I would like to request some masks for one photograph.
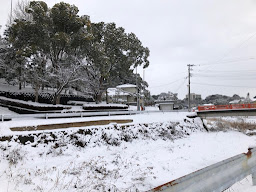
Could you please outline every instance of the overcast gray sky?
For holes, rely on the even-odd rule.
[[[177,92],[179,98],[183,98],[187,92],[187,64],[195,64],[191,81],[191,91],[200,94],[204,97],[211,94],[225,94],[230,96],[236,93],[243,97],[249,92],[251,97],[256,96],[256,0],[250,0],[154,0],[65,0],[65,2],[76,5],[80,9],[79,15],[89,15],[92,22],[115,22],[117,26],[124,27],[127,32],[134,32],[142,42],[144,46],[150,47],[150,65],[145,71],[145,79],[149,84],[149,89],[153,95],[168,91]],[[2,26],[5,26],[10,10],[11,0],[0,0],[1,3],[0,10],[1,15],[0,20]],[[51,8],[59,0],[45,0],[45,1]],[[139,69],[141,76],[143,70]],[[13,0],[14,5],[18,0]]]

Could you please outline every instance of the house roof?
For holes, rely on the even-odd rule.
[[[117,88],[136,88],[138,86],[131,84],[124,84],[122,85],[118,85]]]
[[[238,99],[240,100],[235,100],[228,102],[231,104],[237,104],[242,100]]]
[[[127,93],[119,89],[115,88],[108,88],[107,91],[108,91],[108,95],[110,96],[121,95],[119,96],[123,95],[126,96],[124,95],[129,95],[129,93]]]

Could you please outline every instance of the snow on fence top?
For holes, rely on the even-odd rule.
[[[84,104],[83,107],[84,110],[101,109],[128,109],[128,106],[127,105],[119,104],[106,104],[102,103],[104,104]]]
[[[110,103],[112,104],[101,103],[103,104],[85,104],[82,106],[87,107],[125,107],[125,108],[129,106],[121,104],[116,104]]]

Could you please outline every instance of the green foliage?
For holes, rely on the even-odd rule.
[[[98,82],[101,84],[97,88],[102,91],[98,91],[99,95],[103,91],[110,86],[115,86],[123,82],[126,82],[134,78],[133,69],[138,66],[148,67],[149,63],[147,59],[149,55],[149,51],[148,48],[143,47],[142,44],[137,37],[132,33],[126,34],[124,28],[115,26],[115,23],[107,23],[102,22],[98,23],[92,23],[91,28],[92,28],[93,38],[87,43],[86,50],[87,59],[90,64],[94,66],[102,80]]]
[[[73,5],[73,6],[63,2],[60,3],[56,4],[55,4],[51,10],[50,15],[50,16],[52,19],[53,25],[55,26],[54,30],[56,31],[54,32],[62,32],[68,34],[77,33],[80,29],[82,27],[87,23],[84,23],[82,18],[81,18],[77,15],[79,11],[77,7]]]
[[[23,62],[18,62],[28,69],[30,77],[43,77],[42,73],[49,74],[44,77],[44,81],[49,81],[48,84],[57,89],[56,96],[58,96],[64,88],[72,84],[73,85],[75,80],[80,83],[85,76],[90,79],[83,86],[90,86],[90,90],[94,90],[99,95],[110,86],[114,86],[120,84],[120,82],[125,82],[134,77],[133,71],[135,67],[139,66],[148,67],[149,63],[148,59],[149,53],[149,49],[143,46],[140,40],[132,33],[126,33],[123,27],[116,27],[115,23],[91,23],[89,16],[78,16],[79,9],[74,5],[62,2],[56,4],[50,9],[44,1],[31,1],[25,11],[29,15],[28,19],[16,19],[8,28],[5,32],[6,37],[13,50],[14,57]],[[37,80],[34,83],[38,84],[43,82]],[[34,71],[36,75],[31,75]],[[68,71],[72,71],[68,75]]]

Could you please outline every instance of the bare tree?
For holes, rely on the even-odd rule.
[[[19,0],[16,5],[15,5],[13,10],[11,10],[11,14],[10,12],[9,17],[8,24],[11,25],[15,19],[19,19],[21,20],[23,19],[27,21],[32,21],[32,15],[27,12],[27,10],[29,6],[30,1],[28,0]]]
[[[83,70],[86,66],[86,61],[75,56],[71,58],[67,58],[65,62],[61,63],[62,64],[57,67],[49,66],[47,70],[47,74],[48,80],[47,84],[51,85],[50,86],[50,87],[54,87],[56,90],[54,94],[54,99],[53,103],[55,104],[59,104],[60,99],[60,95],[63,90],[74,83],[87,81],[87,77],[83,74]],[[56,87],[56,83],[57,81],[57,85]]]

